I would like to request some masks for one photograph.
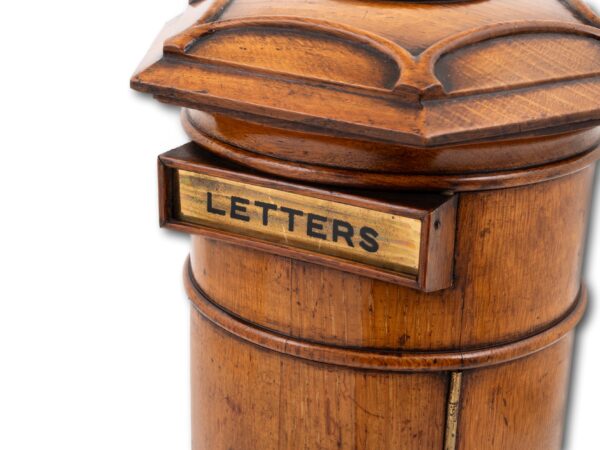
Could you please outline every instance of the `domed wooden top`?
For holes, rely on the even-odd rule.
[[[350,139],[415,148],[453,146],[550,135],[593,127],[600,122],[600,19],[581,0],[492,0],[451,2],[340,0],[206,0],[193,2],[186,13],[169,25],[131,82],[135,89],[153,94],[160,100],[207,112],[269,126],[276,120],[279,128],[337,139]],[[519,164],[498,161],[498,169],[541,163],[521,154]],[[373,169],[367,161],[352,169]],[[502,157],[500,151],[489,151],[491,159]],[[440,170],[463,170],[453,164]],[[304,160],[289,155],[289,160]]]

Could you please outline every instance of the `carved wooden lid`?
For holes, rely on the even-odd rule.
[[[260,123],[276,120],[317,134],[418,148],[457,145],[547,135],[587,128],[600,124],[600,19],[581,0],[492,0],[449,2],[345,0],[206,0],[193,2],[186,13],[171,24],[159,39],[160,48],[153,50],[131,82],[135,89],[153,94],[160,100],[207,112],[242,117]]]

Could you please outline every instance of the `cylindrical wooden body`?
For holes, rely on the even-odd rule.
[[[505,189],[459,193],[454,287],[428,293],[194,235],[192,254],[185,273],[187,289],[192,301],[192,393],[194,450],[314,449],[403,450],[459,449],[468,450],[552,450],[561,448],[574,330],[585,308],[585,292],[581,286],[581,266],[594,166],[550,181]]]
[[[185,270],[185,285],[192,304],[192,366],[193,450],[558,450],[561,446],[575,328],[587,306],[580,273],[595,162],[600,158],[600,18],[580,0],[397,1],[349,0],[191,0],[187,12],[169,24],[131,81],[132,87],[182,108],[182,123],[192,142],[159,156],[160,225],[193,234],[193,248]]]
[[[561,447],[575,327],[585,312],[586,293],[580,279],[595,162],[600,158],[600,18],[580,0],[398,1],[322,0],[191,0],[188,11],[168,25],[131,81],[132,87],[182,108],[182,123],[192,142],[159,156],[160,225],[193,234],[193,248],[185,270],[185,285],[192,304],[193,450],[557,450]]]

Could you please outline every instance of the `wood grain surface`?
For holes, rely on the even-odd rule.
[[[577,302],[589,197],[594,172],[592,167],[575,174],[546,182],[518,188],[459,194],[455,287],[435,293],[420,293],[411,289],[198,236],[193,237],[192,280],[214,303],[206,310],[188,284],[188,292],[197,308],[192,311],[194,327],[219,330],[224,339],[234,342],[224,354],[205,354],[225,346],[193,336],[200,348],[191,355],[207,374],[235,355],[264,354],[279,360],[281,365],[294,364],[294,384],[279,384],[280,371],[247,385],[269,389],[273,382],[280,390],[265,403],[262,391],[242,389],[202,378],[199,372],[194,372],[196,416],[194,422],[195,449],[224,448],[236,439],[205,428],[215,402],[223,402],[222,395],[239,395],[254,409],[240,420],[256,417],[256,407],[268,413],[274,424],[270,435],[260,435],[251,448],[312,449],[386,449],[443,448],[451,450],[560,449],[574,328],[583,311]],[[404,425],[397,425],[396,418],[383,410],[382,395],[388,395],[401,382],[404,398],[392,408]],[[377,413],[388,428],[364,424],[356,409],[362,410],[377,400]],[[357,384],[369,366],[372,378],[386,380],[385,387],[377,383],[372,390]],[[261,371],[260,357],[252,356],[252,366],[242,363],[231,370],[246,380],[243,370]],[[354,398],[366,402],[345,404],[338,388],[355,385]],[[212,385],[226,390],[215,398],[204,393]],[[239,423],[228,409],[218,416],[227,422]],[[431,392],[412,384],[416,375],[424,375],[423,384]],[[498,359],[499,348],[514,349],[506,359]],[[472,367],[450,362],[453,351],[458,361],[472,361]],[[336,428],[327,426],[328,417],[335,417]],[[331,376],[314,378],[315,370]],[[336,404],[335,414],[327,409],[327,405]],[[286,414],[296,417],[291,423]]]
[[[553,0],[500,0],[449,2],[318,1],[296,0],[285,2],[238,0],[223,2],[213,0],[213,14],[203,17],[194,25],[163,40],[163,57],[143,67],[132,79],[132,87],[167,101],[201,110],[214,109],[270,120],[284,120],[300,126],[310,126],[330,135],[357,136],[399,144],[427,147],[503,138],[508,135],[541,134],[552,128],[584,129],[600,122],[598,53],[600,34],[593,13],[576,2]]]
[[[385,373],[360,372],[331,366],[316,365],[266,351],[237,340],[214,326],[196,312],[192,310],[192,400],[193,448],[218,450],[283,449],[392,449],[429,450],[442,447],[445,424],[445,407],[447,388],[447,377],[443,374],[416,374],[401,376]]]
[[[563,427],[569,384],[573,335],[570,335],[547,350],[524,360],[501,366],[465,373],[464,380],[460,424],[458,435],[458,450],[484,449],[544,450],[562,448]]]
[[[229,311],[258,325],[292,336],[312,341],[346,346],[388,349],[429,350],[468,349],[519,339],[541,331],[568,313],[574,305],[580,288],[581,258],[583,253],[593,169],[550,182],[515,189],[461,194],[459,201],[454,288],[432,293],[420,293],[408,288],[342,272],[333,269],[195,236],[193,240],[192,266],[197,282],[208,295]]]
[[[303,154],[314,151],[318,156],[323,148],[309,146],[306,151],[298,152],[282,160],[279,156],[269,156],[262,154],[261,145],[248,150],[236,145],[232,145],[209,136],[192,123],[188,111],[182,113],[183,124],[189,136],[202,147],[225,159],[275,177],[283,177],[305,182],[341,186],[384,190],[415,190],[441,192],[472,191],[506,188],[541,182],[576,172],[596,162],[600,156],[600,143],[597,139],[598,128],[576,132],[565,143],[563,134],[527,141],[522,145],[504,141],[497,146],[492,144],[490,152],[504,155],[519,162],[524,167],[498,171],[493,164],[499,160],[492,158],[482,166],[470,168],[471,162],[487,156],[479,151],[486,145],[473,145],[474,151],[465,156],[465,165],[462,171],[448,173],[448,166],[443,162],[462,157],[455,146],[425,153],[423,149],[418,149],[406,159],[398,159],[395,164],[405,164],[410,168],[413,158],[418,166],[424,165],[422,171],[392,172],[382,171],[380,163],[364,164],[365,170],[348,169],[349,162],[340,163],[341,167],[303,162]],[[561,149],[564,158],[538,165],[540,158],[550,157],[557,148]],[[364,155],[371,161],[378,161],[378,152],[369,152]],[[440,173],[436,161],[442,163],[444,172]],[[347,159],[354,158],[355,154],[349,154]],[[250,133],[261,133],[259,129]],[[275,133],[274,138],[281,137]],[[380,170],[372,170],[373,166]]]

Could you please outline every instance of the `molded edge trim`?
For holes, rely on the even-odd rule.
[[[390,188],[460,192],[501,189],[536,184],[576,173],[595,163],[600,157],[600,146],[595,144],[592,148],[565,159],[537,166],[502,171],[461,174],[408,174],[361,171],[349,169],[328,167],[279,159],[249,151],[220,141],[208,135],[197,127],[184,108],[181,113],[182,124],[188,136],[199,145],[222,158],[261,172],[291,179],[330,185],[359,188]]]
[[[438,81],[443,88],[424,93],[424,99],[439,99],[455,97],[469,97],[487,93],[514,91],[528,87],[537,87],[549,84],[555,84],[575,79],[596,77],[597,73],[591,73],[574,77],[563,77],[549,78],[543,81],[519,83],[508,86],[460,91],[453,94],[445,91],[443,84],[437,76],[436,69],[437,64],[443,56],[449,55],[455,52],[484,42],[502,38],[514,37],[526,34],[546,34],[573,35],[600,41],[600,30],[588,25],[580,25],[571,23],[552,21],[516,21],[494,24],[468,30],[448,37],[432,45],[419,56],[417,67],[421,72],[411,72],[411,76],[418,77],[427,77]]]
[[[582,0],[559,0],[567,7],[579,18],[589,24],[593,26],[600,27],[600,17],[591,6],[587,4]]]
[[[232,315],[221,308],[205,294],[197,284],[193,276],[189,257],[184,266],[184,285],[195,311],[219,328],[244,341],[262,348],[305,360],[355,369],[395,372],[424,372],[457,371],[493,366],[523,358],[543,350],[557,342],[572,332],[584,315],[587,305],[587,291],[583,285],[573,308],[559,321],[544,331],[524,339],[492,347],[466,351],[428,352],[389,352],[339,347],[314,343],[286,336],[258,327]]]

